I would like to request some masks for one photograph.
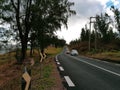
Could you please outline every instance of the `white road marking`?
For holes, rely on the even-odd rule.
[[[57,62],[58,65],[61,65],[59,64],[61,63]]]
[[[60,71],[64,71],[63,67],[59,66],[61,67],[59,67]]]
[[[56,60],[58,60],[57,57],[56,55]]]
[[[93,59],[99,62],[101,60],[95,59]]]
[[[116,66],[120,66],[120,64],[115,64]]]
[[[64,76],[65,79],[69,86],[70,87],[75,87],[75,85],[71,80],[69,77],[70,76]]]
[[[102,62],[107,63],[108,63],[110,62],[104,61]]]
[[[57,55],[55,59],[56,59],[56,62],[58,62],[58,60]]]
[[[83,61],[77,58],[73,57],[73,58],[77,59],[77,60],[87,64],[100,69],[110,73],[115,75],[120,76],[120,74],[110,70],[104,68],[93,64],[86,61]]]

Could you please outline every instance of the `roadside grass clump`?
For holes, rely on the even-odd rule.
[[[46,78],[44,78],[40,79],[37,83],[39,84],[37,85],[35,90],[48,90],[46,89],[50,88],[55,85],[54,80],[55,79],[48,78],[50,79]]]
[[[116,52],[106,52],[102,54],[104,54],[108,56],[119,57],[120,57],[120,51]]]
[[[50,64],[43,64],[41,68],[42,69],[40,72],[40,65],[37,64],[37,67],[35,66],[37,69],[31,73],[33,74],[32,77],[33,75],[32,88],[31,90],[45,90],[49,88],[50,88],[55,85],[55,79],[53,78],[51,78],[51,74],[53,69],[53,66]]]
[[[52,70],[52,66],[50,65],[48,65],[44,67],[43,72],[43,78],[49,78],[51,74]]]
[[[120,51],[104,51],[106,52],[102,52],[93,54],[86,54],[89,56],[93,58],[97,58],[103,60],[117,61],[119,61],[120,63]]]

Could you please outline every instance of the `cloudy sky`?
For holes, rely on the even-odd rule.
[[[117,6],[115,7],[120,7],[120,0],[68,0],[70,1],[75,3],[76,4],[72,7],[76,12],[77,14],[69,18],[68,25],[68,29],[66,29],[63,27],[62,26],[62,30],[57,32],[57,34],[59,37],[60,38],[64,38],[67,42],[68,43],[72,40],[74,40],[80,37],[81,29],[81,28],[85,27],[85,24],[89,24],[89,18],[92,16],[96,16],[94,15],[106,12],[110,15],[114,15],[113,14],[110,10],[110,6],[113,5]]]

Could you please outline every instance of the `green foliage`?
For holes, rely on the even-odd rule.
[[[113,22],[110,16],[107,15],[109,14],[103,13],[105,14],[97,15],[96,16],[96,21],[93,26],[94,28],[95,29],[91,31],[91,34],[89,34],[89,29],[85,28],[82,28],[80,36],[80,39],[76,40],[72,40],[70,43],[70,47],[73,48],[74,48],[81,52],[86,52],[88,50],[89,42],[89,35],[91,35],[90,40],[90,45],[92,54],[93,53],[95,53],[103,51],[118,50],[120,49],[119,47],[120,45],[120,38],[119,33],[114,31],[112,26],[110,26],[114,23]],[[120,15],[120,12],[118,12],[118,9],[112,8],[112,9],[114,12],[116,16],[115,20],[116,20],[118,28],[120,24],[118,24],[120,21],[119,22],[120,18],[119,19]],[[119,28],[116,29],[119,30]]]
[[[116,27],[120,34],[120,13],[119,9],[114,7],[115,6],[111,6],[111,9],[114,14],[114,16],[116,23]]]
[[[108,33],[110,21],[110,18],[105,12],[104,16],[102,13],[100,17],[100,15],[96,15],[96,27],[98,27],[98,33],[99,31],[101,35],[101,39],[103,42],[104,43],[108,42]]]
[[[89,39],[89,29],[85,28],[80,29],[82,30],[81,33],[80,37],[81,41],[88,41]]]
[[[18,36],[21,43],[22,48],[21,53],[22,56],[21,61],[26,57],[27,44],[29,40],[30,41],[32,42],[35,41],[34,43],[30,43],[33,44],[30,46],[34,46],[35,42],[37,43],[36,45],[38,45],[40,49],[44,49],[46,47],[50,44],[50,40],[55,31],[56,31],[59,29],[61,29],[61,26],[64,25],[67,27],[67,22],[69,17],[73,14],[75,14],[75,11],[73,10],[71,10],[71,6],[75,4],[66,0],[16,0],[1,0],[0,3],[0,19],[2,23],[9,23],[11,26],[12,30],[16,32],[17,38]],[[33,38],[34,35],[31,34],[35,34],[36,38]]]
[[[69,8],[74,4],[66,0],[48,0],[46,1],[42,0],[42,2],[41,2],[38,0],[37,0],[33,6],[33,11],[32,18],[33,16],[32,20],[33,18],[32,22],[37,24],[34,24],[33,29],[34,30],[36,34],[36,38],[38,45],[41,48],[39,49],[43,49],[52,43],[54,43],[51,41],[55,41],[56,42],[53,44],[57,45],[55,44],[59,41],[58,40],[54,38],[54,32],[59,29],[61,29],[61,26],[62,24],[66,26],[67,28],[67,25],[68,17],[72,15],[73,14],[75,14],[75,11],[74,11]],[[61,42],[62,47],[65,42],[62,40],[60,40]]]
[[[43,77],[45,78],[49,78],[52,70],[52,67],[49,65],[47,66],[43,69]]]
[[[84,28],[82,28],[81,35],[81,41],[85,41],[85,37],[87,36],[85,36],[86,34],[86,33]]]
[[[42,72],[41,75],[39,69],[40,71],[40,67],[38,63],[38,65],[36,64],[35,68],[34,66],[35,71],[31,72],[34,74],[32,75],[36,75],[34,77],[38,79],[34,79],[36,80],[32,82],[33,84],[31,88],[33,89],[31,90],[45,90],[49,88],[50,88],[55,85],[55,79],[50,77],[53,69],[53,66],[50,64],[45,65],[47,64],[45,64],[42,68]],[[42,78],[41,76],[42,73]],[[36,70],[37,70],[37,71],[36,72]],[[41,77],[41,78],[40,79],[40,77]]]

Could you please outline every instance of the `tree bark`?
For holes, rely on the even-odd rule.
[[[33,43],[31,41],[30,52],[30,57],[34,56],[33,55]]]
[[[23,62],[26,57],[27,53],[26,55],[27,45],[27,38],[25,38],[23,37],[21,41],[22,46],[21,44],[22,48],[21,53],[21,64]]]

